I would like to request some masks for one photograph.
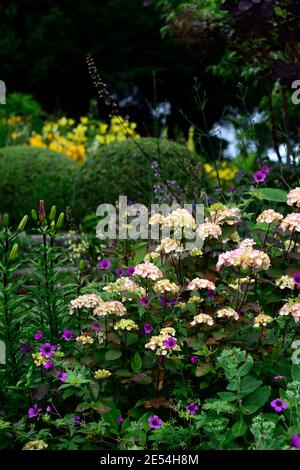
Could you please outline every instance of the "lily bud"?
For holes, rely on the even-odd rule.
[[[8,261],[10,262],[14,261],[17,256],[18,252],[18,243],[15,243],[12,248],[9,256]]]
[[[38,220],[38,216],[37,213],[33,208],[31,211],[31,216],[34,221],[37,221]]]
[[[24,230],[28,220],[28,216],[26,214],[22,219],[17,229],[17,232],[22,232]]]
[[[49,216],[49,219],[51,223],[55,218],[56,216],[56,206],[52,206]]]
[[[56,226],[59,230],[61,228],[64,222],[64,214],[63,212],[59,215],[56,225]]]
[[[45,221],[46,217],[45,204],[43,200],[40,200],[39,205],[39,212],[38,216],[40,221],[43,222]]]

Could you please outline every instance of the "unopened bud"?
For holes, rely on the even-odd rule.
[[[85,262],[82,258],[79,263],[79,267],[80,271],[83,271],[85,267]]]
[[[14,261],[17,256],[18,252],[18,245],[19,244],[15,243],[12,248],[9,256],[8,261],[10,262]]]
[[[38,216],[40,221],[43,222],[45,221],[46,217],[45,204],[43,200],[40,200],[39,205],[39,212]]]
[[[55,218],[56,216],[56,206],[52,206],[51,209],[49,216],[49,219],[51,223]]]
[[[31,211],[31,216],[34,221],[37,221],[38,220],[38,216],[37,213],[33,208]]]
[[[56,225],[56,226],[59,230],[63,225],[64,221],[64,214],[63,212],[59,215]]]
[[[26,214],[22,219],[17,229],[17,232],[22,232],[24,230],[28,220],[28,216]]]

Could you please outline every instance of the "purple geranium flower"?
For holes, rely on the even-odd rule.
[[[296,272],[293,276],[293,279],[295,283],[299,288],[300,286],[300,272],[297,273]]]
[[[157,415],[153,415],[155,416],[148,418],[149,427],[153,429],[158,429],[162,426],[163,422]]]
[[[54,355],[56,348],[56,346],[52,345],[50,344],[52,343],[45,343],[44,345],[39,348],[39,349],[42,354],[42,356],[46,358],[51,357]]]
[[[239,317],[243,317],[245,314],[245,312],[243,310],[239,309],[238,308],[237,313]]]
[[[235,186],[231,185],[229,189],[230,194],[231,193],[234,193],[235,191]]]
[[[51,406],[47,406],[46,409],[46,413],[52,413],[52,409]]]
[[[294,436],[291,436],[290,440],[291,442],[291,446],[296,447],[294,448],[300,449],[300,437],[296,435],[292,435]]]
[[[288,409],[288,405],[287,404],[284,400],[277,398],[278,399],[274,399],[270,404],[272,408],[274,408],[275,411],[279,413],[283,411],[284,409]]]
[[[28,417],[31,419],[37,417],[38,415],[42,410],[37,404],[33,404],[35,405],[33,407],[28,409]]]
[[[43,336],[44,336],[42,331],[38,330],[37,330],[34,335],[34,339],[37,340],[39,340],[43,338]]]
[[[116,419],[117,423],[119,423],[119,424],[123,423],[124,420],[121,416]]]
[[[28,354],[33,348],[32,344],[30,343],[25,343],[20,346],[20,350],[23,355],[28,355]]]
[[[135,271],[135,267],[133,266],[128,266],[127,271],[128,276],[132,276],[133,275]]]
[[[199,357],[195,355],[192,355],[190,359],[190,361],[194,364],[198,362],[199,361]]]
[[[111,261],[109,260],[104,259],[100,261],[99,266],[101,270],[109,270],[111,266]]]
[[[115,271],[115,273],[118,277],[122,277],[125,273],[125,270],[122,268],[117,268]]]
[[[260,171],[266,174],[269,174],[270,172],[270,168],[268,166],[264,165],[264,167],[263,165]]]
[[[74,425],[77,429],[78,428],[81,426],[81,418],[78,414],[77,416],[74,416]]]
[[[277,375],[279,376],[275,376],[272,378],[276,381],[280,381],[282,378],[283,380],[283,376]]]
[[[193,402],[190,403],[190,404],[186,406],[186,411],[193,415],[199,410],[199,407]]]
[[[144,325],[144,332],[147,334],[151,334],[152,330],[152,327],[151,326],[147,321]]]
[[[58,371],[57,370],[56,375],[62,382],[66,382],[65,381],[67,377],[67,373],[62,371]]]
[[[44,368],[47,370],[51,370],[49,369],[53,368],[53,362],[50,360],[49,360],[44,364]]]
[[[177,342],[178,341],[174,338],[170,336],[167,340],[165,340],[163,344],[164,344],[167,349],[172,349],[176,346]]]
[[[144,296],[140,298],[140,304],[144,306],[145,307],[149,305],[149,298],[145,296]]]
[[[208,297],[214,297],[216,294],[215,290],[211,289],[208,289],[207,293],[208,295]]]
[[[62,338],[67,341],[69,341],[73,338],[73,334],[72,330],[66,329],[65,329],[62,334]]]
[[[100,324],[98,322],[94,321],[92,324],[92,329],[97,332],[99,332],[101,328]]]
[[[265,173],[261,171],[259,171],[255,172],[252,176],[252,177],[255,181],[257,183],[264,181],[266,179],[266,175]]]

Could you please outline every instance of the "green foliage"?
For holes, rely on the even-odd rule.
[[[135,141],[127,140],[119,143],[115,143],[104,146],[97,154],[93,156],[81,167],[76,187],[76,208],[82,216],[90,211],[95,212],[96,208],[102,203],[112,202],[117,200],[120,195],[126,195],[129,200],[147,204],[157,202],[161,193],[165,195],[165,200],[173,200],[178,197],[188,200],[199,191],[201,187],[202,165],[200,157],[183,146],[174,142],[165,139],[143,138]],[[157,161],[161,176],[156,176],[151,164]],[[154,185],[160,186],[156,195]]]
[[[11,219],[15,221],[19,220],[25,213],[29,213],[32,208],[36,208],[39,200],[44,199],[47,208],[56,204],[59,211],[64,211],[73,199],[73,188],[78,168],[76,164],[69,158],[58,153],[47,150],[23,146],[15,146],[0,149],[0,172],[1,176],[0,187],[0,213],[7,212],[11,215]]]

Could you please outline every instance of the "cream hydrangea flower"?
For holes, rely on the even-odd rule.
[[[235,279],[232,283],[228,284],[230,285],[228,286],[237,291],[241,291],[244,284],[253,284],[255,281],[255,279],[250,279],[250,277],[249,276],[245,276],[247,277]]]
[[[222,266],[227,266],[240,267],[244,269],[251,268],[257,271],[260,270],[268,270],[271,264],[270,259],[268,255],[262,251],[254,249],[251,244],[251,240],[244,240],[237,249],[220,254],[218,260],[216,268],[219,272]]]
[[[265,210],[257,217],[256,222],[259,224],[264,223],[271,224],[275,222],[281,222],[283,219],[283,215],[277,212],[276,212],[272,209],[267,209],[269,210]]]
[[[190,282],[187,287],[188,290],[192,290],[207,289],[215,290],[215,286],[214,282],[210,281],[206,279],[202,279],[198,277],[190,281]]]
[[[135,267],[135,270],[134,275],[139,276],[143,278],[151,279],[151,280],[155,281],[163,277],[161,270],[155,265],[152,263],[147,262],[139,264]]]
[[[193,297],[192,295],[188,301],[188,304],[192,304],[196,303],[197,304],[202,302],[203,300],[204,302],[204,298],[203,298],[199,296],[194,295]]]
[[[149,225],[156,225],[163,224],[165,221],[165,216],[159,213],[156,213],[152,215],[149,220]]]
[[[86,295],[82,295],[75,299],[70,302],[69,309],[70,314],[73,314],[74,311],[78,309],[87,308],[94,308],[99,305],[102,301],[102,299],[99,295],[93,294],[84,294]]]
[[[111,376],[112,375],[110,371],[105,369],[98,369],[94,374],[94,378],[97,380],[103,380]]]
[[[160,252],[164,252],[162,253],[168,254],[172,252],[177,253],[181,253],[184,251],[184,247],[181,243],[174,239],[168,238],[164,238],[163,240],[162,238],[160,245],[158,245],[155,251]]]
[[[261,313],[255,317],[253,326],[256,328],[260,327],[261,326],[266,326],[274,320],[271,316]]]
[[[222,204],[214,204],[209,208],[209,212],[211,217],[212,222],[219,225],[224,225],[222,224],[227,223],[229,225],[234,225],[240,222],[241,220],[241,212],[239,208],[233,207],[234,208],[227,207]]]
[[[279,227],[281,229],[285,232],[286,231],[291,231],[295,230],[296,232],[300,232],[300,214],[298,213],[292,213],[285,217]]]
[[[145,348],[154,351],[156,355],[161,356],[166,356],[169,352],[176,351],[180,351],[180,348],[175,337],[176,332],[174,328],[170,327],[167,327],[160,330],[160,334],[156,336],[152,336],[149,341],[145,346]]]
[[[92,344],[94,343],[94,339],[90,336],[86,334],[83,334],[83,335],[76,337],[76,341],[81,344],[85,345],[88,344]]]
[[[297,187],[289,192],[287,196],[287,203],[290,207],[291,206],[295,203],[297,207],[300,208],[300,187]]]
[[[189,251],[189,255],[193,257],[201,256],[203,255],[203,251],[200,249],[194,248]]]
[[[23,446],[22,450],[40,450],[44,449],[48,447],[48,444],[43,440],[33,440],[28,442]]]
[[[283,275],[278,279],[274,283],[281,289],[289,288],[290,289],[294,289],[295,285],[295,281],[294,280],[291,276],[287,275]]]
[[[93,311],[93,315],[97,316],[104,317],[108,315],[114,315],[121,316],[125,315],[126,311],[125,307],[121,302],[117,301],[105,301],[107,302],[103,302]]]
[[[199,236],[202,240],[204,240],[208,238],[219,238],[222,234],[222,230],[220,226],[214,223],[210,222],[206,222],[204,223],[199,225],[196,231]]]
[[[236,320],[239,320],[239,316],[237,312],[233,309],[228,307],[228,308],[219,309],[217,312],[217,317],[220,318],[224,318],[222,317],[228,318],[232,318]]]
[[[194,218],[191,213],[187,210],[182,208],[178,208],[170,213],[165,219],[163,224],[173,229],[184,228],[189,228],[194,230],[196,227],[196,223]]]
[[[155,252],[151,252],[146,255],[144,259],[144,262],[151,262],[149,261],[154,260],[160,257],[160,253],[153,251]]]
[[[140,286],[133,280],[126,277],[122,277],[113,282],[108,284],[102,289],[111,294],[119,294],[131,300],[130,296],[145,296],[146,292],[144,288]]]
[[[115,324],[114,329],[117,330],[128,330],[126,331],[136,330],[138,329],[138,325],[132,320],[128,319],[123,319],[121,320]]]
[[[180,287],[175,284],[177,283],[171,282],[167,279],[163,279],[158,281],[153,285],[153,289],[155,292],[162,293],[169,293],[176,294],[180,291]]]
[[[214,323],[213,318],[209,315],[202,313],[199,314],[195,316],[194,316],[193,320],[190,324],[190,325],[195,326],[195,325],[204,323],[210,326],[212,326]]]
[[[295,301],[292,300],[287,303],[283,305],[279,312],[279,315],[284,316],[290,315],[294,318],[295,322],[299,322],[300,320],[300,301],[295,300]]]

